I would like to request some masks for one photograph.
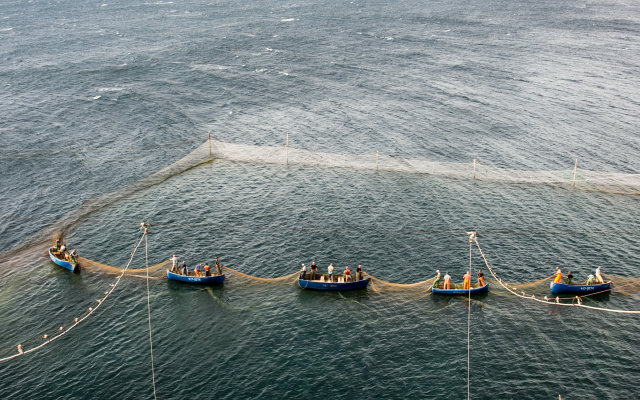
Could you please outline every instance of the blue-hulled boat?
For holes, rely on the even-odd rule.
[[[49,247],[49,256],[52,262],[72,272],[80,272],[80,267],[76,259],[72,256],[66,251],[62,252],[55,247]]]
[[[348,282],[335,282],[316,280],[310,280],[298,279],[298,283],[300,287],[304,289],[323,290],[340,291],[362,289],[366,288],[371,281],[371,277],[366,277],[365,279]]]
[[[225,278],[225,274],[219,275],[204,276],[186,275],[178,274],[167,270],[167,279],[190,283],[207,285],[210,284],[220,284],[224,283]]]
[[[487,293],[489,286],[487,282],[484,286],[478,287],[472,287],[469,289],[461,289],[455,288],[451,289],[431,288],[432,293],[436,294],[451,295],[461,295],[465,296],[477,294]]]
[[[573,284],[557,283],[551,282],[550,289],[553,294],[567,293],[576,294],[589,294],[601,292],[606,292],[611,290],[611,281],[600,284],[587,285]]]

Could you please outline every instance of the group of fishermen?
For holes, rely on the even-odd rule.
[[[601,272],[601,268],[602,267],[598,266],[595,271],[595,275],[593,274],[589,274],[585,283],[585,285],[603,284],[604,282]],[[556,283],[562,283],[562,273],[561,269],[557,266],[553,282]],[[572,284],[573,278],[572,272],[570,271],[566,274],[565,284]]]
[[[318,274],[318,266],[313,261],[309,268],[309,272],[307,272],[307,266],[304,264],[301,265],[300,274],[300,279],[305,280],[321,280],[323,277],[330,282],[334,282],[338,279],[339,275],[336,275],[334,267],[332,263],[329,264],[326,275]],[[351,271],[348,266],[346,266],[341,276],[344,278],[344,282],[353,282],[353,277]],[[362,269],[362,265],[358,265],[356,269],[355,276],[355,281],[363,280],[364,274]]]
[[[182,264],[178,268],[178,259],[175,253],[170,260],[172,263],[171,272],[187,276],[189,275],[189,270],[187,266],[186,261],[183,260]],[[196,265],[193,270],[193,275],[198,277],[203,276],[212,276],[211,268],[208,263],[204,263],[204,265],[200,264]],[[223,275],[223,267],[219,261],[219,257],[216,257],[214,264],[216,275]]]
[[[470,289],[470,284],[471,276],[468,270],[463,277],[462,289]],[[451,289],[451,277],[447,271],[444,276],[442,289]],[[478,287],[485,286],[484,274],[481,268],[477,274]],[[436,276],[431,287],[435,288],[439,288],[441,278],[441,274],[439,270],[436,270]]]
[[[77,250],[75,249],[70,252],[68,250],[65,244],[61,243],[60,239],[57,239],[55,245],[55,249],[56,253],[61,257],[58,258],[61,258],[65,260],[73,263],[77,263]]]

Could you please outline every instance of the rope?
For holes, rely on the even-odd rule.
[[[155,377],[154,364],[153,349],[152,336],[151,323],[150,300],[149,277],[148,249],[148,244],[147,237],[148,229],[145,225],[144,231],[145,241],[145,251],[146,273],[147,301],[148,315],[148,323],[149,333],[150,349],[151,367],[152,377],[153,391],[154,399],[156,399],[156,392]]]
[[[35,351],[42,348],[68,333],[76,326],[85,320],[99,308],[109,296],[117,286],[131,263],[134,256],[139,246],[146,235],[146,231],[135,246],[130,256],[128,263],[117,278],[115,283],[111,285],[111,288],[106,292],[102,298],[97,300],[97,304],[93,307],[89,307],[83,316],[74,318],[73,323],[65,329],[63,326],[58,327],[52,335],[46,334],[42,335],[40,338],[46,340],[37,346],[27,350],[20,343],[15,347],[16,353],[10,356],[0,358],[0,362],[8,361],[12,359]],[[37,341],[37,339],[26,342],[29,343]]]
[[[470,368],[471,370],[470,361],[470,337],[471,315],[471,291],[469,288],[468,293],[468,300],[469,304],[468,307],[468,311],[467,342],[467,363],[468,365],[467,370],[467,389],[468,399],[470,399]],[[472,251],[472,241],[475,235],[475,232],[468,232],[469,236],[469,275],[471,274],[472,270],[472,263],[471,259]],[[471,277],[469,276],[469,287],[470,283]]]
[[[474,240],[482,257],[487,268],[499,284],[510,293],[518,297],[542,303],[547,304],[551,304],[561,306],[580,307],[594,310],[625,314],[640,314],[640,311],[632,310],[627,310],[611,309],[599,307],[584,305],[580,299],[580,296],[573,297],[570,299],[578,299],[577,303],[572,302],[571,304],[560,302],[561,298],[556,297],[554,301],[550,301],[546,296],[543,299],[537,298],[533,295],[526,295],[523,291],[521,295],[508,287],[496,274],[491,266],[488,262],[484,253],[482,250],[476,237]]]

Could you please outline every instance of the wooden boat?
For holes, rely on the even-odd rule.
[[[224,283],[225,278],[224,274],[220,275],[202,276],[195,276],[195,274],[185,275],[174,273],[167,269],[167,277],[169,280],[173,280],[190,283],[207,285],[210,284],[220,284]]]
[[[550,289],[553,294],[567,293],[574,294],[586,294],[602,292],[611,291],[611,281],[600,284],[585,285],[579,284],[574,284],[558,283],[550,282]]]
[[[64,252],[59,251],[56,247],[49,247],[49,256],[52,262],[72,272],[80,272],[80,267],[76,259],[65,250]]]
[[[304,289],[322,290],[339,291],[362,289],[366,288],[371,280],[370,276],[366,278],[349,282],[335,282],[319,280],[306,280],[299,278],[298,281],[299,286]]]
[[[431,289],[432,293],[436,294],[449,295],[460,295],[465,296],[477,294],[488,293],[488,283],[485,283],[485,285],[480,287],[472,287],[469,289],[456,288],[456,285],[451,285],[454,287],[449,289],[436,288],[432,287]]]

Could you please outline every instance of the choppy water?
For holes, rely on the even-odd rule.
[[[119,190],[175,162],[203,143],[209,130],[216,140],[260,146],[290,145],[317,154],[375,154],[376,149],[394,159],[484,164],[526,171],[571,169],[575,158],[588,170],[636,174],[640,169],[639,65],[640,7],[620,1],[588,2],[381,2],[194,2],[112,2],[93,4],[59,1],[7,2],[0,4],[0,137],[4,140],[0,153],[0,249],[22,248],[12,259],[5,252],[0,270],[0,349],[11,347],[73,319],[102,296],[114,277],[98,271],[72,275],[46,261],[46,243],[33,243],[33,236],[96,197]],[[465,231],[476,230],[488,258],[506,281],[523,282],[545,278],[559,265],[581,279],[597,265],[616,276],[639,277],[638,197],[573,190],[569,187],[491,182],[370,169],[264,164],[250,151],[245,162],[218,159],[111,202],[77,220],[66,238],[84,256],[109,265],[124,266],[143,220],[151,224],[149,256],[152,265],[177,254],[191,264],[218,256],[241,272],[268,278],[290,274],[302,262],[360,265],[377,278],[400,283],[416,282],[432,276],[435,269],[450,271],[458,281],[470,262]],[[173,284],[154,274],[150,289],[158,398],[462,398],[466,396],[467,302],[408,292],[309,293],[289,283],[263,283],[229,279],[223,288],[197,288]],[[496,289],[471,304],[471,397],[480,398],[637,398],[638,317],[533,304]],[[128,276],[98,312],[68,335],[40,351],[0,365],[0,398],[143,398],[152,396],[144,280]],[[638,295],[615,292],[588,302],[608,308],[638,310]],[[473,253],[473,268],[482,266],[478,252]],[[133,266],[142,268],[145,259],[138,254]],[[549,294],[543,286],[535,289],[537,295]]]

